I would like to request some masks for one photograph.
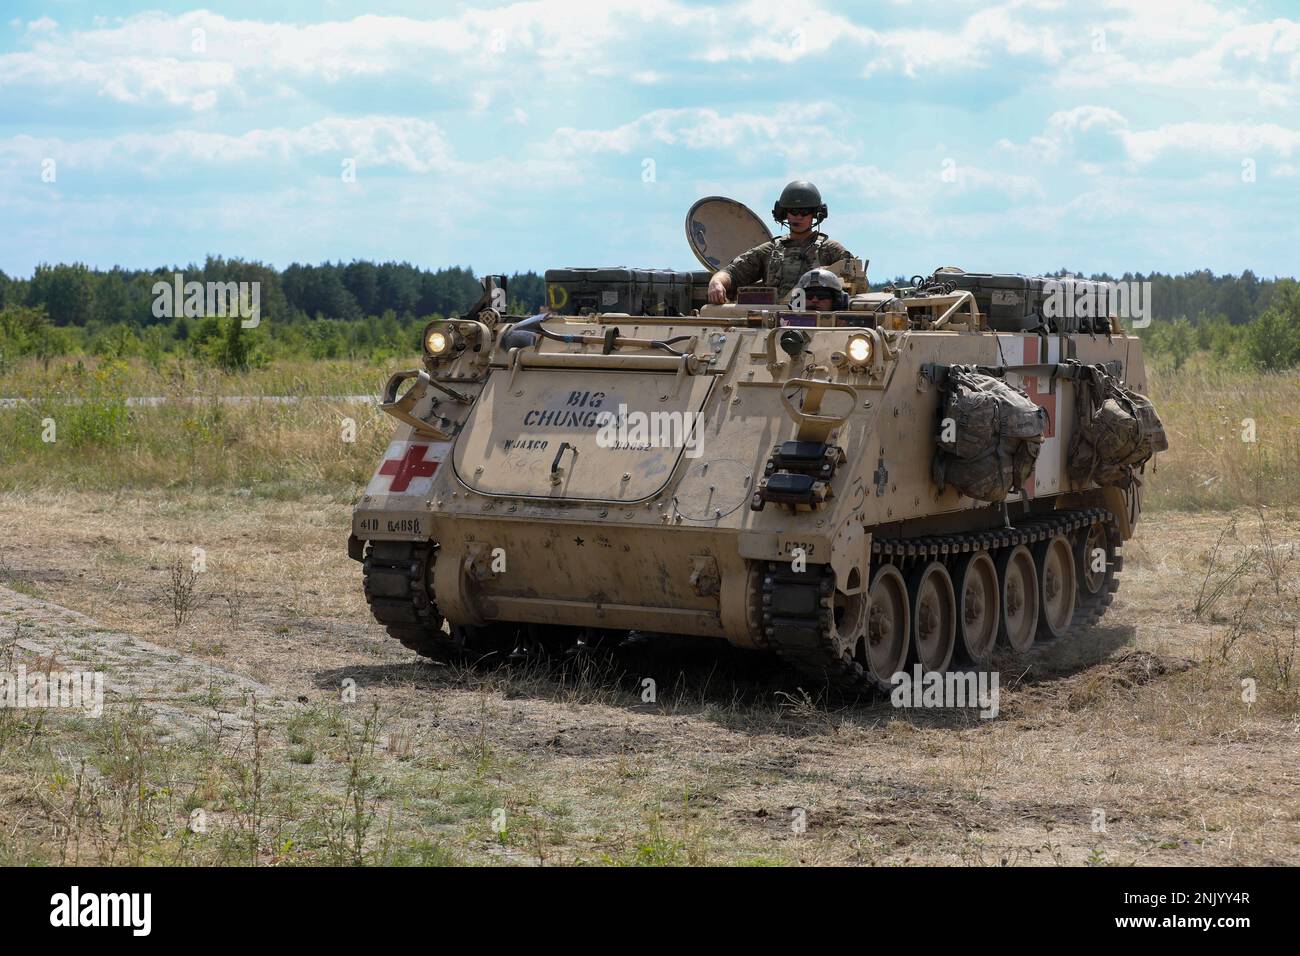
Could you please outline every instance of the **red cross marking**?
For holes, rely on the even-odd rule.
[[[402,459],[386,459],[381,465],[379,474],[393,476],[390,487],[391,492],[401,492],[406,491],[412,478],[433,476],[438,466],[438,461],[424,461],[424,455],[430,446],[423,444],[413,444],[408,446]]]
[[[1039,375],[1023,375],[1023,386],[1031,401],[1048,411],[1048,423],[1044,438],[1053,438],[1056,433],[1057,395],[1051,390],[1039,391]],[[1024,341],[1024,364],[1031,365],[1040,364],[1039,343],[1037,337],[1027,337]]]
[[[1022,375],[1022,385],[1030,400],[1047,411],[1048,421],[1044,436],[1045,440],[1056,435],[1057,393],[1050,390],[1050,377],[1048,390],[1040,391],[1040,375]],[[1037,336],[1029,336],[1024,339],[1023,362],[1027,365],[1035,365],[1041,363],[1040,348],[1040,341]],[[1026,480],[1022,488],[1026,496],[1032,497],[1035,491],[1036,469]]]
[[[1039,375],[1025,375],[1023,379],[1023,386],[1029,397],[1035,404],[1047,410],[1048,416],[1048,424],[1044,435],[1044,439],[1054,437],[1056,433],[1055,429],[1056,419],[1056,393],[1049,391],[1039,391]]]

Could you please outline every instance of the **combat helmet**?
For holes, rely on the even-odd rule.
[[[821,193],[814,184],[808,181],[799,180],[788,183],[782,191],[772,210],[773,218],[779,223],[784,223],[789,209],[807,208],[814,210],[814,224],[820,224],[828,215],[827,205],[822,201]]]
[[[833,310],[842,311],[848,309],[847,296],[844,290],[842,280],[832,271],[822,268],[815,268],[803,274],[796,284],[795,288],[804,290],[806,298],[818,293],[831,299]]]

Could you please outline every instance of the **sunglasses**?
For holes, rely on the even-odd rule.
[[[814,215],[815,210],[808,208],[791,208],[786,210],[787,216],[810,216]]]

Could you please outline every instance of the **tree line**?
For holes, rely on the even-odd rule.
[[[452,267],[429,270],[403,262],[374,263],[363,260],[313,265],[295,263],[280,271],[258,262],[210,257],[203,264],[143,270],[91,269],[80,263],[37,266],[31,279],[11,277],[0,271],[0,309],[13,304],[43,309],[54,326],[126,323],[142,328],[167,320],[155,314],[155,283],[172,283],[174,273],[182,273],[186,282],[259,282],[262,317],[273,319],[359,319],[391,312],[398,317],[457,314],[470,307],[482,291],[479,281],[468,268]],[[544,301],[544,283],[536,272],[524,272],[507,277],[513,305],[533,313]]]
[[[1179,276],[1127,274],[1116,279],[1105,275],[1092,277],[1109,281],[1149,281],[1152,323],[1138,332],[1147,350],[1157,362],[1178,371],[1196,353],[1205,353],[1217,364],[1267,371],[1289,370],[1300,364],[1300,285],[1292,278],[1261,279],[1248,269],[1239,276],[1216,276],[1207,269]]]
[[[457,266],[429,270],[404,262],[294,263],[281,271],[259,262],[210,257],[202,264],[149,270],[92,269],[80,263],[37,266],[31,278],[11,277],[0,271],[0,367],[24,355],[46,359],[75,351],[121,359],[138,355],[155,362],[163,354],[186,352],[234,370],[281,355],[312,358],[380,358],[417,349],[419,329],[431,317],[461,314],[479,298],[482,286],[472,270]],[[1177,368],[1196,352],[1207,352],[1217,360],[1263,369],[1287,369],[1300,365],[1300,289],[1293,278],[1260,278],[1248,269],[1238,276],[1201,270],[1180,275],[1128,273],[1118,277],[1098,273],[1088,278],[1109,281],[1150,281],[1152,325],[1140,332],[1154,358]],[[186,282],[258,283],[261,326],[245,331],[229,319],[160,314],[156,283],[172,284],[178,272]],[[509,312],[532,315],[546,298],[543,277],[532,271],[508,275]]]
[[[472,270],[457,266],[429,270],[404,262],[375,263],[363,260],[315,265],[294,263],[280,271],[256,261],[210,257],[201,265],[165,267],[150,270],[92,269],[80,263],[37,266],[31,278],[10,277],[0,270],[0,309],[14,304],[43,309],[54,326],[126,323],[142,328],[167,320],[154,314],[155,284],[181,272],[186,281],[259,282],[262,317],[273,319],[360,319],[392,312],[397,318],[460,314],[478,298],[482,287]],[[1180,275],[1127,273],[1119,277],[1096,273],[1089,278],[1110,281],[1151,281],[1154,319],[1187,318],[1191,324],[1221,318],[1231,326],[1249,323],[1265,312],[1292,279],[1261,279],[1248,269],[1238,276],[1201,270]],[[530,314],[541,308],[546,294],[542,277],[531,271],[508,276],[511,310]]]
[[[420,327],[431,317],[462,314],[481,296],[482,286],[471,270],[461,267],[424,269],[405,262],[293,264],[280,271],[259,262],[209,257],[203,264],[142,270],[92,269],[80,263],[37,266],[31,278],[10,277],[0,270],[0,370],[15,359],[33,355],[47,363],[54,356],[82,352],[111,359],[141,357],[156,365],[166,354],[185,353],[234,371],[282,356],[319,359],[350,358],[380,359],[418,349]],[[155,292],[160,282],[174,289],[177,273],[185,283],[257,283],[258,327],[245,330],[238,320],[210,314],[185,315],[183,299]],[[533,314],[544,300],[544,279],[533,271],[507,276],[509,311]]]
[[[1115,283],[1150,282],[1150,295],[1141,298],[1150,305],[1151,325],[1137,330],[1148,352],[1160,364],[1179,370],[1192,356],[1202,352],[1220,364],[1267,371],[1280,371],[1300,366],[1300,285],[1290,277],[1260,278],[1248,269],[1238,276],[1201,270],[1180,275],[1131,273],[1115,276],[1103,272],[1086,276],[1065,269],[1046,274],[1057,278],[1074,277]],[[897,277],[892,284],[903,287],[912,283],[907,277]]]

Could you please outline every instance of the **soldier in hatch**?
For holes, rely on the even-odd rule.
[[[827,217],[828,211],[817,188],[808,181],[795,181],[786,185],[772,211],[774,220],[789,227],[789,234],[764,243],[739,255],[727,266],[715,273],[709,284],[709,302],[721,305],[742,286],[763,285],[776,289],[778,298],[784,298],[796,284],[800,277],[813,268],[832,265],[852,256],[843,246],[813,228]]]
[[[799,280],[795,287],[804,291],[804,303],[806,311],[842,311],[849,307],[842,279],[827,269],[817,268],[808,271]]]

